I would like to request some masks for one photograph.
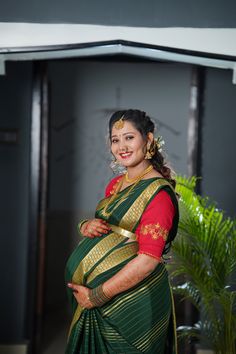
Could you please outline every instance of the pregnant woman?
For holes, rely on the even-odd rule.
[[[170,250],[171,243],[176,236],[179,217],[177,200],[170,168],[166,166],[161,150],[161,140],[154,138],[154,124],[145,112],[137,110],[127,110],[114,113],[109,123],[110,148],[116,162],[126,168],[126,172],[113,178],[106,188],[104,199],[98,203],[94,219],[84,220],[79,224],[80,232],[84,237],[70,257],[66,267],[66,280],[73,311],[73,317],[69,333],[66,354],[95,354],[127,353],[172,354],[177,353],[173,300],[163,256]]]

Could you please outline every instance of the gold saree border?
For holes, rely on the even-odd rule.
[[[117,245],[122,242],[122,236],[115,233],[112,233],[102,240],[98,244],[94,246],[81,262],[75,271],[72,278],[72,282],[81,285],[83,284],[83,278],[86,273],[95,265],[97,261],[106,255],[111,249]],[[103,268],[104,271],[108,270],[131,257],[133,255],[137,253],[138,247],[136,242],[131,242],[133,243],[128,243],[123,247],[114,251],[107,257],[108,261],[106,264],[106,257],[101,263],[100,272]],[[75,324],[79,319],[82,313],[83,309],[78,303],[70,326],[69,333],[68,338]],[[88,278],[89,281],[92,281],[97,275],[102,274],[97,271],[97,266]],[[114,260],[112,260],[112,255],[114,255]]]
[[[83,279],[84,275],[88,272],[90,268],[94,266],[98,260],[105,256],[112,248],[116,246],[122,241],[120,237],[117,237],[117,234],[113,233],[111,233],[92,248],[79,264],[74,273],[72,278],[72,282],[77,284],[79,285],[83,284]]]
[[[71,332],[75,324],[80,317],[82,313],[82,312],[84,309],[78,304],[73,317],[72,321],[70,325],[68,336],[67,339],[68,337],[68,341],[71,334]]]
[[[110,254],[100,263],[98,265],[91,273],[87,278],[88,282],[88,283],[95,279],[97,276],[113,268],[124,261],[137,254],[138,248],[138,243],[136,242],[131,242],[133,243],[128,243],[123,246],[120,248],[115,250]]]
[[[136,198],[134,202],[128,210],[121,219],[119,225],[121,227],[125,229],[132,230],[140,219],[149,201],[153,195],[157,192],[160,187],[165,186],[169,186],[173,189],[169,182],[165,180],[159,180],[159,179],[154,181],[146,187],[140,195]]]
[[[117,233],[112,232],[91,249],[81,262],[75,271],[72,278],[72,282],[78,284],[83,284],[84,275],[102,258],[113,249],[112,248],[122,242],[122,237],[129,237],[125,236],[120,233],[117,238]],[[124,215],[121,220],[118,227],[121,228],[130,233],[138,222],[150,199],[158,190],[162,186],[168,186],[173,189],[171,185],[165,180],[155,180],[144,189]],[[134,250],[135,248],[137,254],[137,242],[127,243],[128,252],[125,251],[127,247],[124,247],[124,252],[119,255],[119,252],[121,252],[122,248],[116,250],[108,256],[109,261],[106,263],[105,258],[101,263],[100,271],[104,272],[110,269],[116,265],[126,260],[133,255]],[[75,311],[71,324],[69,332],[69,337],[75,324],[81,316],[83,309],[79,304]],[[96,210],[101,210],[109,200],[110,196],[100,201]],[[90,282],[98,275],[102,273],[95,269],[88,278]],[[112,255],[114,259],[112,262]],[[114,308],[113,304],[112,308]]]
[[[108,196],[104,198],[100,201],[99,202],[96,208],[96,211],[99,211],[105,207],[108,202],[109,204],[110,198],[113,196],[111,195]],[[167,180],[163,179],[157,179],[159,180],[154,180],[151,184],[146,187],[144,191],[149,188],[149,186],[153,184],[154,183],[158,183],[158,185],[168,185],[172,190],[173,188],[172,186]],[[125,190],[121,191],[120,192],[120,197],[122,197],[122,192],[125,191]],[[117,200],[119,200],[119,196],[117,196]],[[126,188],[133,186],[131,185]],[[124,200],[125,201],[127,198],[124,199]],[[144,181],[143,179],[142,181]]]

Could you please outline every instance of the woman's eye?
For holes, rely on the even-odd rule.
[[[112,143],[117,143],[119,141],[116,139],[112,139]]]
[[[126,137],[128,141],[129,140],[130,140],[134,138],[133,136],[128,136]]]

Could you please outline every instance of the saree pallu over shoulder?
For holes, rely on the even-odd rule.
[[[123,228],[134,232],[140,220],[143,213],[148,205],[159,191],[163,189],[166,189],[170,195],[175,205],[178,205],[177,200],[175,192],[172,186],[166,179],[162,178],[150,178],[152,179],[142,180],[132,192],[125,198],[119,208],[112,213],[109,219],[111,224],[117,224]],[[100,218],[103,210],[109,202],[111,197],[108,197],[101,200],[97,207],[96,214]],[[131,188],[128,187],[119,193],[117,198],[114,204],[119,203],[120,199],[122,199],[127,189]],[[111,205],[111,209],[115,206]]]
[[[138,353],[153,353],[176,353],[174,344],[169,346],[169,352],[165,352],[167,335],[174,327],[170,325],[171,307],[171,294],[166,270],[164,265],[160,263],[152,274],[135,287],[115,297],[102,307],[89,310],[83,309],[78,305],[70,289],[67,289],[73,311],[73,318],[70,329],[66,353],[71,354],[81,353],[85,354]],[[138,244],[135,240],[127,243],[127,237],[134,235],[136,229],[143,212],[152,199],[161,188],[166,188],[174,194],[172,188],[166,180],[162,179],[142,180],[123,201],[115,208],[120,199],[127,193],[127,189],[120,192],[113,205],[109,206],[110,215],[107,221],[115,227],[110,233],[93,239],[87,238],[83,239],[69,258],[66,268],[66,282],[72,282],[93,288],[103,283],[117,273],[132,259],[137,256]],[[96,217],[101,217],[103,208],[108,204],[110,198],[105,198],[98,205],[96,212]]]

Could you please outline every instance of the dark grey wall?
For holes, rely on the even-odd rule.
[[[232,85],[232,71],[212,69],[207,69],[206,81],[205,104],[205,110],[203,128],[203,144],[202,149],[203,153],[202,176],[202,190],[204,195],[207,195],[217,202],[218,207],[225,210],[230,215],[236,217],[236,210],[235,206],[236,200],[235,184],[236,172],[235,156],[236,148],[236,141],[235,137],[236,125],[236,85]]]
[[[0,128],[5,129],[17,129],[19,133],[19,141],[17,145],[4,146],[0,144],[0,237],[0,284],[1,289],[0,294],[0,343],[7,341],[19,341],[23,339],[24,335],[24,327],[26,304],[27,258],[28,216],[29,160],[30,101],[31,93],[31,64],[21,63],[15,64],[7,65],[7,76],[0,76]]]
[[[34,0],[36,1],[24,0],[21,1],[13,0],[1,1],[0,10],[0,22],[16,22],[65,23],[87,23],[92,24],[115,25],[141,26],[150,27],[230,27],[236,27],[236,0],[211,0],[207,1],[203,0],[193,1],[186,0],[178,1],[164,0],[166,1],[154,0],[145,1],[143,0],[122,0],[118,1],[104,0],[97,1],[91,0],[69,0],[71,1],[63,0]]]

